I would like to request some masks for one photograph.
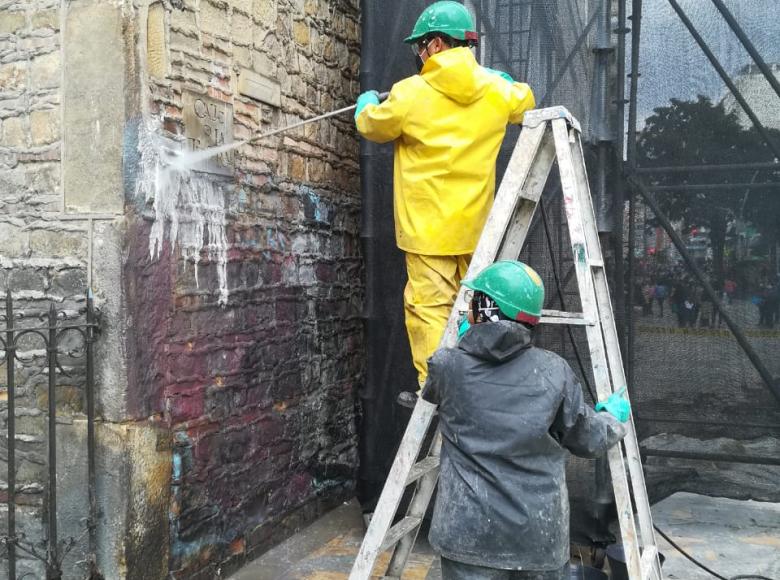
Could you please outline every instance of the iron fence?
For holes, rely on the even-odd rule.
[[[91,291],[87,294],[85,311],[72,321],[72,314],[57,311],[53,303],[49,306],[48,312],[40,317],[41,323],[29,327],[26,323],[27,317],[15,310],[10,289],[5,297],[5,315],[0,317],[5,327],[0,329],[0,363],[4,363],[6,368],[7,418],[7,502],[8,508],[7,533],[0,538],[4,546],[9,579],[17,579],[17,564],[20,553],[44,563],[47,580],[63,578],[63,560],[84,535],[88,535],[88,553],[89,579],[101,578],[96,564],[96,526],[97,522],[95,444],[95,392],[94,345],[100,329]],[[22,349],[27,349],[33,341],[44,347],[46,364],[39,370],[47,376],[46,395],[46,474],[43,499],[43,538],[39,541],[30,540],[17,526],[18,477],[16,452],[18,443],[16,398],[18,385],[17,366],[25,366],[30,360],[19,355]],[[88,510],[84,532],[78,537],[70,536],[61,540],[58,525],[57,474],[57,397],[58,377],[73,378],[60,363],[63,355],[82,362],[84,371],[83,395],[86,409],[87,429],[87,480]],[[64,351],[67,335],[75,335],[80,344],[75,348]]]

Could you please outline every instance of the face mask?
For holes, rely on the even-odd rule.
[[[415,66],[418,73],[421,73],[422,69],[424,65],[424,61],[420,55],[418,55],[414,57],[415,61]]]

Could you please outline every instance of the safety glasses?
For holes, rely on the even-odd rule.
[[[411,51],[415,56],[419,56],[425,51],[427,51],[430,43],[434,39],[427,40],[423,39],[416,42],[410,46]]]

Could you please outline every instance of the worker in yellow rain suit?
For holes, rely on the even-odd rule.
[[[463,5],[453,1],[440,1],[429,6],[420,16],[412,33],[406,40],[422,63],[421,73],[396,83],[382,104],[376,91],[369,91],[359,96],[355,116],[356,126],[362,136],[377,143],[395,141],[394,176],[394,207],[397,246],[406,253],[408,282],[404,292],[405,318],[414,363],[421,388],[427,376],[427,360],[438,347],[458,290],[491,208],[495,190],[495,163],[508,123],[521,123],[525,112],[536,105],[529,85],[514,82],[508,74],[481,67],[470,49],[477,44],[477,35],[471,15]],[[399,403],[413,407],[418,396],[413,392],[401,392]]]

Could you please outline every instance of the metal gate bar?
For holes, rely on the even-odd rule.
[[[96,528],[97,518],[95,450],[94,345],[99,328],[91,291],[87,294],[85,321],[79,324],[58,324],[58,312],[51,303],[45,325],[34,327],[16,327],[13,298],[9,289],[5,301],[5,328],[0,330],[0,348],[5,355],[8,403],[7,436],[8,533],[1,539],[7,548],[8,577],[15,580],[17,572],[17,549],[45,563],[47,580],[62,579],[62,561],[77,541],[71,537],[61,544],[58,537],[56,476],[57,472],[56,392],[58,371],[67,376],[59,361],[58,351],[63,335],[72,332],[78,333],[83,341],[86,376],[84,387],[87,413],[87,456],[88,504],[87,531],[89,535],[88,550],[89,578],[99,578],[96,559]],[[43,341],[46,354],[48,409],[47,432],[47,478],[43,512],[46,524],[45,553],[41,551],[17,532],[16,512],[17,498],[15,397],[17,388],[15,369],[17,361],[22,362],[18,355],[20,339],[32,335]],[[71,353],[71,358],[82,358]]]

